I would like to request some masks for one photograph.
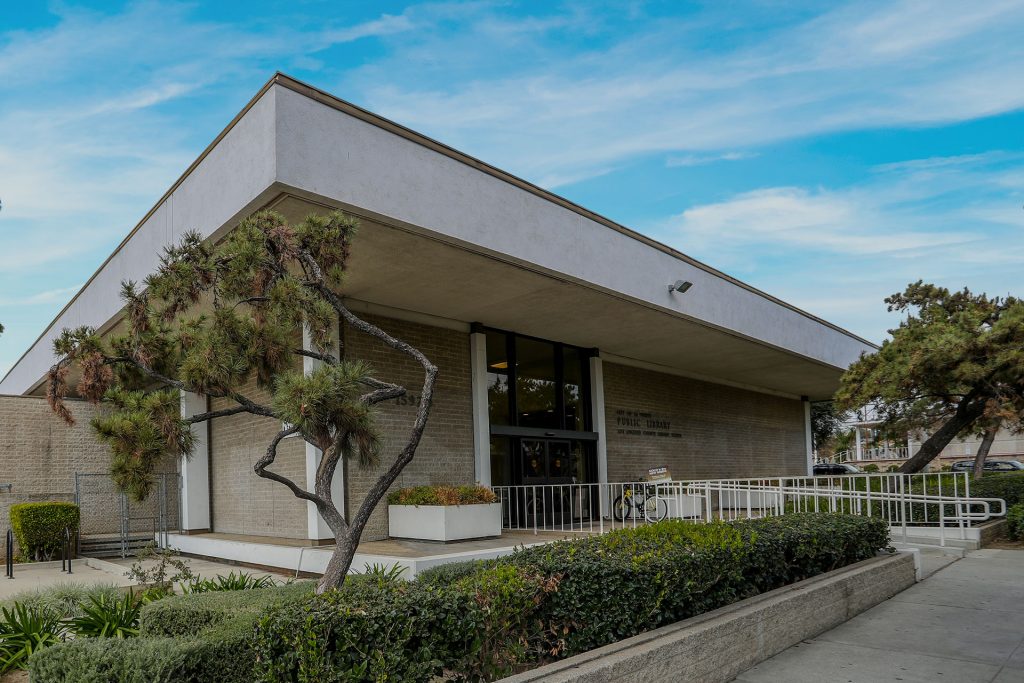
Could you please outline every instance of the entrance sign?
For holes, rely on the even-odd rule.
[[[655,468],[650,468],[647,472],[647,481],[665,481],[672,480],[672,476],[667,467],[659,467]]]

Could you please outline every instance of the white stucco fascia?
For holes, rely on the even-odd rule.
[[[472,245],[495,255],[694,319],[841,369],[874,348],[857,337],[651,245],[461,161],[282,86],[277,103],[278,181],[287,186],[344,203],[399,223],[416,226],[450,241]],[[678,280],[688,280],[694,285],[687,294],[669,293],[668,284]]]

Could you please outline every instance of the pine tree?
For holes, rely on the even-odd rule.
[[[921,431],[929,434],[918,452],[901,467],[901,472],[919,472],[957,436],[985,431],[995,424],[1019,431],[1024,421],[1024,302],[1014,297],[1003,298],[972,294],[968,289],[956,292],[919,281],[908,286],[904,292],[886,298],[889,310],[906,314],[904,319],[876,353],[863,356],[845,372],[836,398],[840,409],[847,410],[872,405],[886,428],[904,431]]]
[[[342,285],[358,222],[338,211],[328,216],[311,216],[292,226],[276,213],[260,212],[242,221],[221,244],[213,246],[196,233],[185,234],[179,244],[165,249],[156,272],[142,283],[124,282],[125,332],[105,338],[89,327],[63,331],[54,345],[59,360],[49,372],[48,396],[52,409],[69,423],[74,421],[65,404],[72,368],[77,369],[77,395],[110,407],[91,422],[95,433],[111,447],[111,474],[119,488],[138,500],[145,497],[153,486],[156,467],[170,459],[190,456],[193,446],[191,425],[243,412],[283,425],[253,469],[257,475],[288,487],[296,497],[313,503],[334,534],[336,546],[318,591],[342,585],[362,532],[374,508],[414,456],[428,420],[437,370],[422,352],[352,313],[343,302]],[[405,443],[349,520],[338,510],[331,496],[331,481],[342,458],[354,458],[363,466],[377,462],[382,442],[375,421],[375,405],[406,394],[405,387],[378,379],[366,363],[337,357],[333,333],[339,321],[414,359],[424,371],[421,399]],[[282,439],[296,434],[323,452],[312,491],[271,469]],[[230,406],[183,418],[180,412],[181,391],[226,400]],[[271,398],[262,402],[245,392],[253,377]],[[319,361],[318,367],[306,374],[296,367],[304,356]],[[292,340],[305,328],[313,348],[299,348]]]

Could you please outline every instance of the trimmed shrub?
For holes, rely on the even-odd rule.
[[[1024,504],[1018,504],[1008,508],[1006,517],[1007,521],[1007,535],[1012,540],[1024,540]]]
[[[800,513],[778,518],[698,525],[677,520],[527,548],[497,560],[466,563],[431,570],[413,582],[391,580],[385,571],[351,576],[340,590],[314,595],[310,584],[255,590],[187,595],[156,602],[143,608],[139,639],[84,639],[46,649],[29,660],[33,683],[75,683],[98,681],[266,681],[489,680],[616,641],[869,557],[889,546],[886,522],[858,516]]]
[[[528,666],[578,653],[720,607],[770,589],[870,557],[889,546],[887,523],[870,518],[808,513],[762,520],[698,525],[678,520],[527,548],[498,560],[462,563],[432,569],[413,582],[371,592],[347,583],[342,590],[288,605],[261,618],[256,627],[259,681],[377,680],[384,675],[395,680],[427,681],[436,676],[469,680],[503,675]],[[409,657],[395,657],[403,649]]]
[[[751,593],[744,585],[744,568],[749,561],[749,547],[735,527],[721,523],[696,525],[679,520],[591,537],[530,547],[510,557],[506,561],[560,580],[558,590],[547,597],[538,614],[541,625],[535,649],[540,658],[564,657],[604,645],[741,599]]]
[[[283,603],[304,598],[313,591],[313,582],[303,582],[275,588],[197,594],[166,598],[146,605],[140,615],[140,637],[128,639],[79,639],[48,648],[29,660],[30,680],[42,683],[86,683],[114,681],[133,683],[192,681],[215,681],[229,683],[251,683],[254,657],[252,645],[253,626],[261,612]]]
[[[433,585],[447,585],[459,579],[476,574],[485,569],[496,565],[494,560],[472,560],[438,565],[422,571],[417,576],[417,582]]]
[[[257,622],[255,639],[257,658],[255,679],[265,681],[291,680],[312,683],[322,681],[426,681],[445,676],[447,680],[489,680],[510,673],[528,651],[523,640],[543,595],[556,585],[544,577],[512,566],[496,566],[464,577],[448,585],[412,581],[382,583],[360,577],[350,577],[341,589],[271,610]]]
[[[400,489],[389,494],[388,501],[390,505],[433,505],[448,506],[493,503],[497,500],[495,495],[491,489],[480,486],[418,486]]]
[[[751,545],[751,556],[747,568],[747,581],[756,588],[755,593],[764,592],[873,557],[880,550],[889,548],[889,526],[885,520],[852,515],[804,513],[777,517],[737,521],[732,524]]]
[[[10,505],[9,515],[12,528],[22,554],[30,559],[40,561],[49,560],[59,552],[63,542],[64,529],[69,527],[73,535],[78,529],[80,514],[78,506],[67,502],[37,502]]]
[[[1017,472],[1013,473],[987,473],[981,479],[970,481],[970,492],[972,497],[995,498],[1001,498],[1005,500],[1008,507],[1013,505],[1024,504],[1024,472]]]

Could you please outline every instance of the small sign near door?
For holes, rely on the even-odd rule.
[[[660,481],[671,480],[672,476],[667,467],[648,468],[647,475],[647,481]]]

